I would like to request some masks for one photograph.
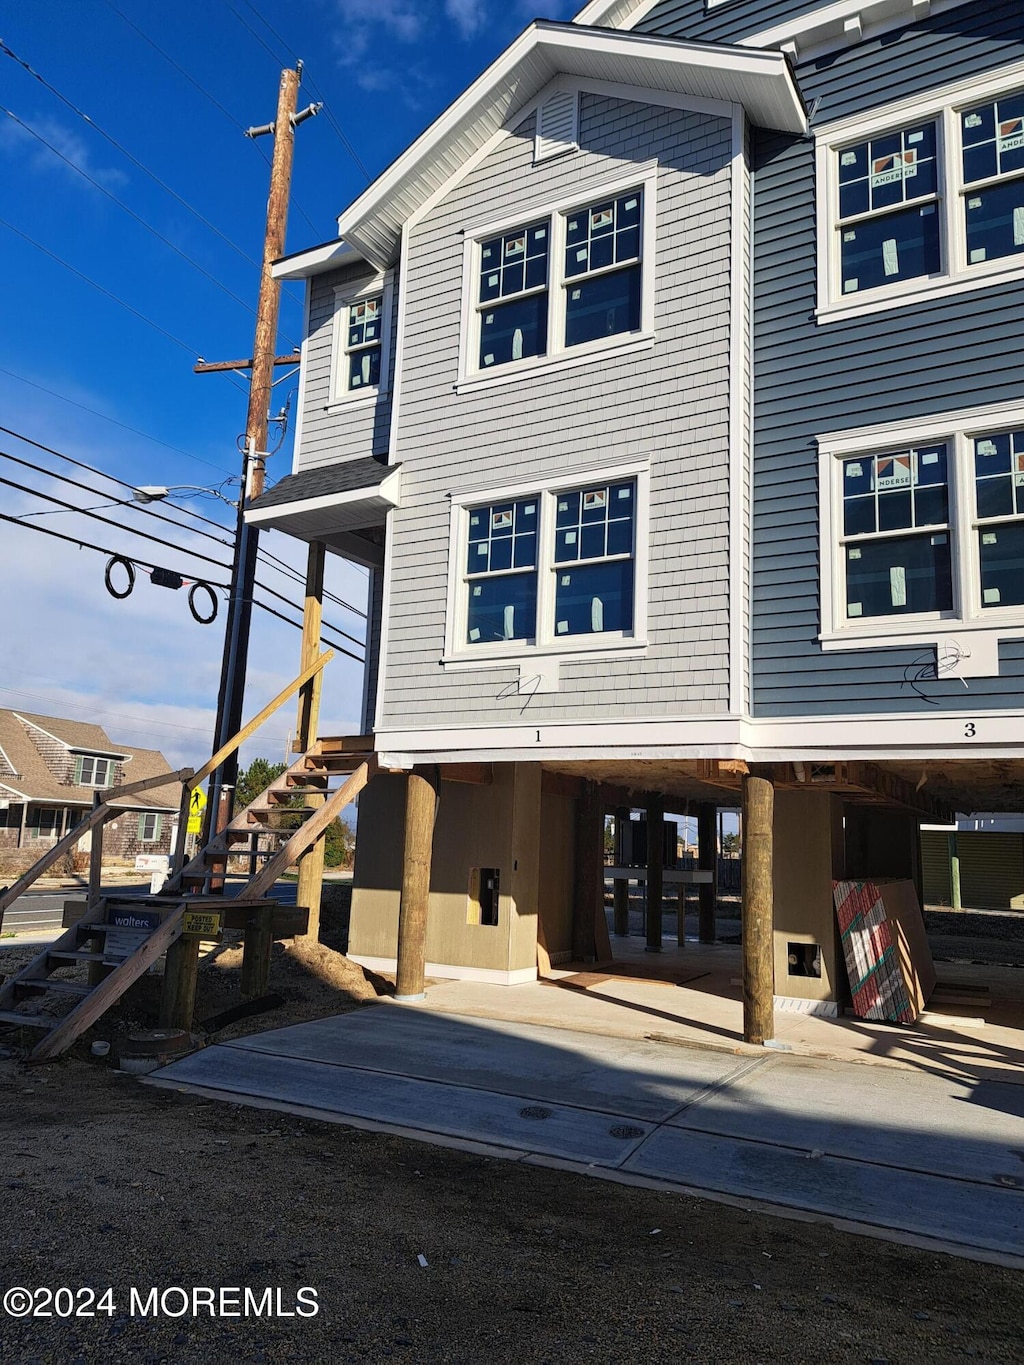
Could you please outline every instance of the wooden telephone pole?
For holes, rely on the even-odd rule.
[[[299,123],[317,112],[320,106],[312,105],[297,115],[296,106],[302,63],[295,69],[284,69],[281,74],[275,123],[248,129],[245,136],[273,135],[274,143],[256,324],[251,360],[202,366],[202,371],[227,368],[250,369],[250,383],[242,477],[219,696],[214,749],[219,749],[241,728],[259,534],[244,518],[244,506],[263,492],[281,283],[273,278],[271,266],[284,252],[294,148],[294,132]],[[238,770],[237,751],[212,776],[208,809],[212,829],[219,830],[230,821]]]

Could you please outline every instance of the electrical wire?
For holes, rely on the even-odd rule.
[[[22,374],[0,366],[1,373],[37,390],[88,413],[155,444],[221,473],[225,473],[224,467],[216,465],[183,449],[112,417],[77,400],[28,378]],[[61,452],[50,451],[54,454],[75,464],[82,464]],[[85,468],[92,469],[89,465],[81,465]],[[103,471],[91,470],[97,474]],[[23,441],[30,439],[22,436]],[[44,446],[40,449],[50,450]],[[104,475],[109,478],[114,476]]]
[[[127,526],[98,515],[95,510],[83,508],[22,484],[0,477],[0,485],[7,486],[56,505],[54,510],[69,511],[88,516],[102,523],[133,535],[168,547],[217,567],[231,571],[231,566],[193,549],[175,543],[136,527]],[[289,606],[293,606],[292,601],[264,583],[254,585]],[[324,623],[327,628],[361,646],[365,643],[340,628],[329,623]],[[1,450],[0,456],[13,459],[22,464],[26,463]],[[26,524],[23,517],[17,519],[22,525]],[[40,515],[35,512],[25,515]],[[227,546],[229,542],[220,542]]]
[[[167,330],[161,325],[53,252],[26,233],[15,227],[5,219],[0,218],[0,225],[20,238],[116,303],[194,357],[200,353],[197,349]],[[234,382],[234,376],[229,373],[227,377]],[[239,384],[235,384],[244,392],[247,391]]]
[[[372,177],[345,133],[317,84],[306,68],[303,68],[303,81],[322,105],[322,112],[341,143],[367,181],[371,181]],[[299,59],[295,51],[251,0],[241,0],[246,6],[273,36],[287,55],[296,63]],[[231,9],[230,0],[225,0]]]
[[[121,154],[250,264],[260,269],[260,263],[179,194],[94,120],[81,109],[0,39],[0,50],[19,65],[67,108],[103,138]]]
[[[133,492],[135,485],[85,463],[13,429],[0,425],[0,431],[13,437],[39,450],[57,457]],[[230,549],[232,543],[185,525],[173,518],[164,515],[146,504],[136,504],[124,499],[120,505],[131,506],[132,510],[152,516],[191,534],[205,535]],[[26,461],[8,452],[0,451],[0,456],[89,492],[100,493],[98,489]],[[303,585],[305,580],[298,570],[262,547],[258,552],[260,557],[274,563],[267,566]],[[220,530],[230,533],[232,529],[205,517],[189,508],[176,505],[176,509]],[[367,614],[334,594],[325,591],[324,597],[365,620]]]
[[[182,250],[156,228],[121,199],[59,150],[56,146],[5,106],[0,105],[0,112],[5,114],[17,125],[112,202],[159,241],[253,316],[257,315],[255,309],[197,261]],[[294,339],[282,333],[293,345]]]
[[[237,128],[243,133],[247,131],[245,126],[199,82],[183,67],[177,62],[154,40],[136,24],[111,0],[106,0],[107,5],[141,38],[155,50],[190,84],[216,107]],[[319,229],[293,197],[292,202],[313,233],[317,234]],[[270,159],[255,140],[250,140],[266,164],[270,166]]]
[[[254,605],[287,624],[302,629],[302,623],[294,621],[284,616],[273,608],[260,601],[254,596],[252,600]],[[323,632],[327,627],[322,625],[321,641],[328,644],[332,648],[359,663],[364,663],[365,659],[354,654],[344,646],[329,639]]]
[[[140,723],[137,728],[127,723],[122,728],[137,733],[142,733],[148,730],[157,730],[171,728],[199,734],[208,734],[209,730],[205,727],[188,726],[167,721],[127,716],[120,713],[75,703],[21,689],[0,686],[0,692],[25,697],[52,706],[84,712],[88,714],[109,717],[124,722],[136,721]]]

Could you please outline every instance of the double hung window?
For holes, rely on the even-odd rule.
[[[456,507],[455,544],[460,566],[459,593],[454,601],[455,628],[450,637],[452,650],[469,654],[508,647],[545,645],[557,648],[587,640],[612,643],[635,639],[638,611],[637,533],[641,479],[637,476],[601,480]]]
[[[113,760],[89,755],[83,755],[76,758],[75,771],[75,780],[78,785],[104,788],[112,785],[114,764]]]
[[[392,288],[390,275],[360,286],[338,286],[335,292],[331,402],[339,402],[374,397],[387,384],[389,361],[389,334]]]
[[[348,305],[347,336],[345,347],[347,388],[351,391],[379,386],[381,370],[383,295],[379,294]]]
[[[822,639],[826,648],[890,647],[907,640],[967,640],[972,630],[1011,639],[1024,634],[1024,408],[1019,404],[1000,404],[906,424],[820,437],[822,504]]]
[[[159,813],[139,813],[138,824],[138,838],[140,842],[154,842],[159,840],[161,832],[161,817]]]
[[[949,87],[925,98],[894,105],[884,122],[875,115],[844,121],[818,133],[819,237],[819,314],[823,319],[914,301],[926,294],[972,288],[1024,273],[1024,70],[1024,66],[981,80]]]
[[[645,182],[527,219],[511,228],[469,239],[470,334],[464,345],[464,369],[468,376],[498,372],[502,367],[573,353],[576,348],[600,348],[603,343],[650,331],[650,281],[643,278],[645,252],[649,252],[654,181],[652,172]]]

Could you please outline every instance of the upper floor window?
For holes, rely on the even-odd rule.
[[[391,301],[390,279],[378,280],[355,291],[343,286],[336,289],[333,373],[331,395],[333,401],[348,400],[377,394],[387,379]]]
[[[1015,638],[1024,633],[1024,407],[1001,405],[917,423],[922,440],[913,440],[914,423],[900,430],[891,424],[874,432],[837,434],[820,438],[822,502],[822,638],[826,648],[887,647],[917,640],[970,639],[970,630],[1005,630]]]
[[[911,303],[919,299],[1024,276],[1024,69],[1018,68],[893,106],[882,118],[876,113],[824,129],[817,136],[819,215],[818,316],[822,320]]]
[[[115,760],[87,755],[81,755],[76,758],[75,765],[75,781],[77,785],[105,788],[113,784]]]
[[[646,516],[646,474],[632,474],[455,506],[454,545],[460,570],[450,609],[449,653],[484,654],[534,646],[563,647],[588,641],[601,644],[634,643],[644,616],[642,593],[646,561],[637,526]]]
[[[462,351],[462,373],[465,380],[502,372],[511,380],[519,371],[638,338],[652,337],[653,292],[649,266],[643,264],[653,242],[654,170],[650,168],[644,181],[601,195],[552,207],[548,212],[527,217],[512,227],[470,235],[467,242],[467,275],[472,290]]]

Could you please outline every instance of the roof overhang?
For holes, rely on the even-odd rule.
[[[560,74],[742,105],[755,125],[800,135],[807,132],[806,111],[785,56],[779,52],[689,41],[537,20],[339,217],[339,235],[366,259],[382,270],[396,260],[404,224],[493,136],[511,122],[550,81]]]
[[[741,46],[762,49],[770,48],[785,51],[795,62],[809,59],[868,40],[890,31],[961,6],[969,0],[835,0],[830,4],[811,9],[770,27],[757,30],[739,40]]]
[[[261,528],[277,529],[304,541],[321,540],[342,554],[350,533],[383,525],[387,512],[399,504],[401,466],[384,466],[371,458],[334,466],[324,471],[311,471],[288,477],[245,510],[246,521]],[[357,481],[345,476],[360,466]],[[339,486],[330,487],[331,475],[337,475]]]
[[[272,263],[271,272],[273,278],[280,280],[300,280],[358,263],[363,259],[356,248],[337,238],[327,242],[281,258]]]

